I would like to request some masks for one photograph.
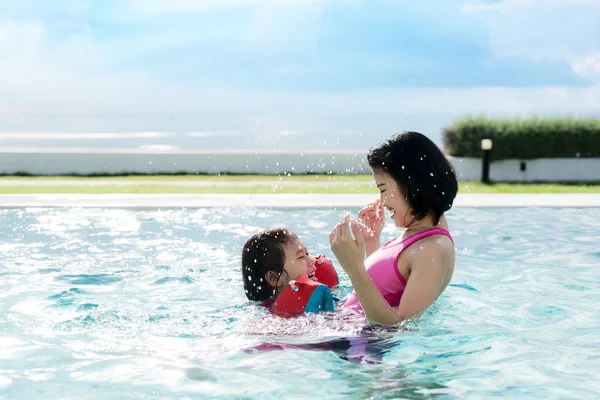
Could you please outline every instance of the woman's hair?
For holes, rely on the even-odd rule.
[[[278,282],[284,272],[285,256],[284,245],[294,242],[298,238],[295,234],[285,227],[273,227],[260,232],[254,235],[248,239],[243,247],[242,254],[242,274],[245,292],[248,299],[252,301],[262,301],[272,298],[276,293],[276,287],[271,286],[266,279],[267,272],[273,271],[278,278]]]
[[[422,134],[410,131],[395,134],[383,142],[370,149],[367,158],[370,167],[376,172],[384,172],[390,175],[396,182],[411,207],[416,220],[420,220],[427,216],[431,210],[434,215],[434,222],[436,226],[444,212],[450,209],[458,190],[458,185],[454,169],[443,153],[432,141]]]

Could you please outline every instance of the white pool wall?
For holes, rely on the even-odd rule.
[[[0,174],[62,175],[130,174],[173,174],[177,173],[198,174],[230,173],[235,174],[268,174],[343,173],[348,174],[369,173],[365,151],[334,151],[316,150],[310,151],[260,150],[154,150],[82,148],[8,149],[0,149]],[[507,160],[492,162],[490,170],[490,180],[495,181],[518,182],[600,182],[600,158],[561,158],[559,159]],[[479,180],[481,176],[481,160],[476,158],[448,157],[457,172],[458,180]]]

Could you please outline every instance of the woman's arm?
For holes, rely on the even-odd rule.
[[[445,278],[445,270],[442,249],[436,242],[428,242],[420,243],[418,249],[413,251],[413,258],[411,262],[411,274],[408,281],[400,304],[396,310],[390,306],[379,291],[368,274],[364,265],[365,243],[356,220],[352,221],[353,239],[348,226],[349,216],[345,216],[339,224],[335,227],[330,236],[331,248],[342,267],[348,275],[367,318],[371,321],[380,324],[391,325],[413,316],[427,309],[435,300],[439,294]]]
[[[346,214],[330,234],[330,246],[340,265],[347,273],[368,319],[379,324],[394,324],[400,321],[399,317],[395,311],[387,302],[374,284],[367,272],[364,264],[365,250],[365,242],[361,229],[357,220],[350,221],[350,215]],[[353,238],[350,230],[349,225],[352,225]]]
[[[352,270],[347,271],[350,280],[367,318],[372,322],[384,325],[392,325],[401,321],[402,319],[395,309],[390,306],[379,291],[368,274],[363,264]]]
[[[425,241],[418,244],[411,252],[412,258],[410,265],[411,272],[399,305],[397,309],[398,316],[402,319],[410,318],[424,311],[431,306],[439,295],[443,286],[446,276],[446,272],[443,249],[439,244],[434,241]]]
[[[391,307],[380,293],[368,274],[363,264],[354,268],[350,268],[347,272],[367,318],[373,322],[385,325],[392,325],[414,316],[424,311],[433,304],[440,292],[446,275],[441,249],[433,242],[420,244],[418,251],[415,251],[411,265],[411,272],[399,306],[395,308]]]
[[[368,257],[375,252],[381,247],[380,244],[379,238],[376,238],[365,241],[366,256]]]

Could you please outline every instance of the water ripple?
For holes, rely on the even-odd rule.
[[[193,283],[194,281],[195,280],[187,276],[179,278],[180,277],[168,277],[162,278],[154,282],[154,284],[161,285],[168,283],[174,282],[178,283],[176,282],[187,284]]]
[[[287,397],[360,398],[483,398],[501,396],[512,398],[599,398],[600,386],[593,375],[600,367],[600,276],[596,270],[600,262],[600,209],[456,209],[448,215],[457,251],[456,273],[446,292],[425,315],[394,330],[367,328],[364,319],[344,313],[313,315],[283,320],[246,301],[240,282],[240,250],[247,237],[262,227],[285,223],[300,235],[312,253],[331,255],[327,236],[339,219],[342,210],[283,210],[254,208],[179,210],[127,210],[33,208],[0,210],[0,378],[0,398],[39,398],[42,389],[48,398],[62,397],[67,387],[72,397],[91,398],[90,385],[110,398],[276,398]],[[347,276],[340,272],[341,286],[335,295],[343,299],[351,290]],[[388,240],[398,233],[389,223],[384,230],[382,240]],[[289,385],[309,381],[310,385]]]
[[[77,275],[65,275],[57,276],[55,279],[68,282],[72,284],[85,285],[108,285],[117,282],[122,281],[122,278],[108,274],[81,274]]]

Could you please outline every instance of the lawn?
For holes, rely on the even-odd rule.
[[[239,174],[225,175],[190,174],[188,175],[182,174],[180,175],[127,175],[85,176],[0,176],[0,180],[43,180],[54,181],[58,180],[75,181],[86,181],[90,180],[97,181],[112,181],[116,180],[121,181],[219,181],[278,181],[278,180],[307,182],[316,181],[366,181],[371,182],[373,177],[369,174],[362,174],[346,175],[338,174],[284,175],[243,175]]]
[[[163,175],[159,176],[139,175],[137,176],[97,177],[0,177],[4,181],[10,181],[10,186],[0,186],[0,194],[48,194],[52,193],[67,194],[105,194],[128,193],[166,194],[264,194],[268,193],[305,194],[377,194],[370,175],[300,175],[284,176],[246,175]],[[600,183],[530,184],[496,183],[487,185],[477,182],[464,182],[459,182],[459,193],[600,193]],[[169,185],[170,182],[187,182],[198,182],[199,186],[179,186]],[[35,183],[31,186],[20,185],[21,182],[46,181],[53,186]],[[114,185],[109,182],[101,183],[106,180],[123,182],[132,181],[130,185]],[[234,182],[257,182],[251,185],[237,186]],[[227,182],[229,186],[219,186],[220,182]],[[68,185],[76,182],[78,186]]]

